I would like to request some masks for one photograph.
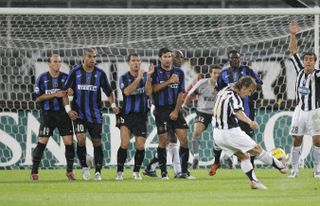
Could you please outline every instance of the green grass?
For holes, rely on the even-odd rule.
[[[98,206],[107,205],[113,206],[120,205],[148,205],[152,206],[159,205],[164,206],[175,205],[195,205],[199,206],[208,205],[212,206],[235,205],[239,206],[244,205],[255,205],[259,206],[268,205],[273,206],[316,205],[320,205],[320,179],[314,179],[312,176],[312,170],[308,169],[301,170],[297,179],[288,179],[286,175],[282,175],[274,169],[257,169],[257,175],[260,179],[269,189],[267,190],[251,190],[247,179],[240,169],[233,170],[223,169],[219,170],[216,176],[209,177],[206,169],[202,169],[191,171],[193,176],[198,178],[194,180],[177,179],[163,180],[156,178],[144,177],[142,181],[134,181],[131,176],[131,170],[126,169],[125,174],[125,180],[121,182],[114,181],[115,173],[115,169],[103,169],[103,181],[99,182],[81,180],[81,171],[76,169],[75,173],[78,180],[73,182],[67,181],[64,170],[40,170],[40,180],[37,182],[30,181],[29,177],[30,171],[26,170],[0,170],[0,205],[7,206],[29,205],[62,206],[83,205]],[[174,173],[169,170],[169,174]]]

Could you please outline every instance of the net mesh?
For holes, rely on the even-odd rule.
[[[0,15],[0,74],[0,130],[2,134],[0,140],[0,168],[24,168],[30,166],[32,149],[36,145],[39,122],[39,109],[34,100],[33,90],[36,78],[42,72],[46,71],[47,67],[46,62],[52,53],[57,52],[61,55],[64,64],[63,69],[67,72],[75,65],[81,62],[84,47],[94,47],[97,51],[97,61],[99,66],[105,70],[109,78],[113,89],[117,89],[117,80],[120,75],[127,70],[125,59],[130,52],[137,52],[142,58],[144,68],[151,62],[157,63],[158,50],[163,47],[182,50],[186,57],[182,67],[186,75],[186,85],[190,85],[199,73],[208,74],[210,65],[215,64],[225,65],[227,61],[226,55],[229,50],[235,49],[240,51],[243,63],[250,66],[263,77],[264,84],[256,102],[256,117],[261,127],[256,133],[256,141],[269,151],[273,147],[281,147],[289,154],[291,147],[291,139],[288,133],[291,121],[292,110],[294,109],[294,87],[295,75],[292,65],[288,62],[289,52],[288,24],[292,18],[298,20],[301,31],[298,36],[299,52],[313,50],[314,38],[314,16],[287,16],[283,15],[269,16],[253,16],[249,15],[235,16],[230,15],[222,16],[134,16],[44,15]],[[109,110],[105,110],[104,141],[105,164],[108,166],[116,163],[116,151],[119,145],[119,133],[115,127],[113,118]],[[63,146],[59,137],[56,133],[53,138],[53,145],[46,150],[43,162],[44,167],[53,168],[65,164],[63,154]],[[200,153],[200,166],[207,166],[211,164],[213,159],[212,149],[213,141],[211,127],[202,134]],[[153,155],[157,142],[153,117],[149,115],[146,163]],[[310,154],[311,140],[306,139],[304,146],[303,156],[306,166],[311,166],[312,158]],[[128,164],[132,164],[134,152],[132,142],[128,157]],[[191,137],[194,114],[191,114],[189,137]],[[117,98],[121,101],[122,97],[118,89]],[[107,104],[104,97],[104,107]],[[196,105],[196,100],[192,103]]]

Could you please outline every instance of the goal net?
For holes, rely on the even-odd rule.
[[[126,15],[127,10],[123,10],[118,15],[98,14],[87,14],[83,12],[72,14],[66,10],[61,14],[24,14],[20,11],[16,14],[0,14],[0,55],[0,160],[0,169],[19,168],[29,168],[32,163],[32,151],[36,145],[39,123],[39,105],[36,105],[33,93],[35,81],[38,75],[48,69],[47,60],[52,53],[57,52],[61,55],[63,62],[62,71],[69,72],[72,67],[81,62],[84,48],[93,46],[97,51],[97,63],[99,67],[105,70],[111,83],[112,88],[116,90],[118,102],[122,100],[117,81],[120,75],[127,71],[126,57],[130,53],[135,52],[141,55],[143,62],[142,67],[147,68],[150,62],[157,63],[158,59],[158,50],[163,47],[182,50],[186,57],[182,67],[186,76],[186,86],[190,85],[199,73],[208,74],[210,65],[215,64],[227,65],[227,52],[232,49],[238,50],[241,54],[242,63],[250,65],[262,77],[264,84],[256,102],[256,119],[260,125],[260,129],[256,133],[255,138],[267,151],[279,146],[290,154],[292,141],[289,132],[289,128],[294,107],[294,84],[296,76],[292,64],[288,61],[289,53],[288,45],[289,41],[288,23],[295,18],[299,24],[301,31],[298,35],[299,52],[313,50],[314,46],[314,15],[242,15],[216,15],[214,9],[211,15],[194,14],[175,14],[175,10],[170,11],[165,15],[158,14],[154,15]],[[115,126],[115,116],[106,108],[104,114],[103,134],[104,162],[107,167],[116,165],[116,152],[120,143],[119,131]],[[55,168],[65,165],[64,152],[64,145],[59,136],[56,132],[49,142],[42,161],[43,168]],[[211,126],[202,134],[200,150],[200,166],[209,166],[213,161],[213,142]],[[157,146],[157,138],[154,118],[150,113],[149,117],[145,164],[153,157]],[[302,155],[303,166],[312,166],[311,145],[311,138],[305,138]],[[190,125],[189,140],[191,139],[195,114],[193,109],[187,119]],[[129,149],[127,165],[132,165],[134,156],[134,143],[132,142]],[[88,140],[88,154],[92,155],[93,151]],[[103,97],[103,105],[107,107],[106,97]],[[192,148],[191,151],[190,162],[192,161]],[[192,103],[196,105],[196,100]]]

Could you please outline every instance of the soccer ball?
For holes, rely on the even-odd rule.
[[[283,149],[279,148],[275,148],[271,150],[271,152],[272,156],[280,161],[285,160],[287,157],[287,155]]]

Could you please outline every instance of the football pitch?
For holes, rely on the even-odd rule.
[[[0,170],[0,205],[6,206],[31,205],[60,206],[85,205],[96,206],[108,205],[112,206],[121,205],[145,205],[152,206],[159,205],[163,206],[176,205],[181,205],[185,206],[194,205],[200,206],[207,205],[216,206],[229,205],[255,205],[259,206],[268,205],[273,206],[277,205],[286,206],[303,205],[307,206],[314,205],[320,205],[320,179],[313,179],[311,169],[306,169],[300,170],[299,177],[295,179],[288,179],[286,175],[282,175],[277,171],[273,169],[257,169],[257,175],[260,179],[269,189],[267,190],[251,190],[247,179],[240,169],[231,170],[229,169],[220,169],[215,177],[211,177],[207,175],[208,169],[191,170],[192,175],[198,178],[193,180],[179,179],[172,178],[173,171],[169,169],[170,180],[165,180],[143,176],[143,181],[135,181],[132,177],[132,173],[130,169],[125,170],[125,179],[119,182],[114,180],[115,174],[115,169],[111,169],[103,169],[102,174],[103,180],[99,182],[92,180],[84,182],[81,178],[81,170],[75,170],[77,180],[72,182],[67,180],[64,170],[40,170],[40,180],[37,182],[32,182],[29,176],[31,171],[27,170]],[[91,176],[93,176],[93,170],[91,170]]]

